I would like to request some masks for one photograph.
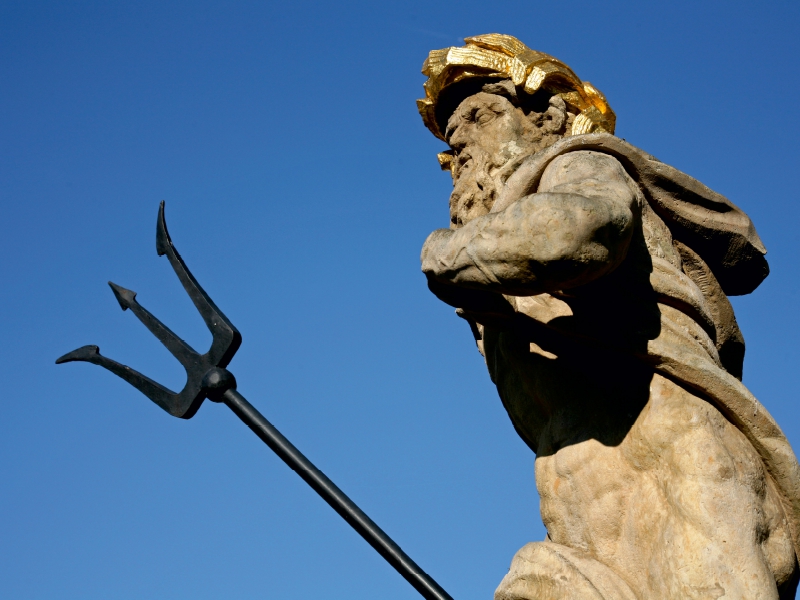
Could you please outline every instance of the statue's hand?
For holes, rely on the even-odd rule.
[[[426,274],[429,290],[442,301],[461,310],[471,319],[482,324],[494,326],[502,329],[506,325],[510,325],[516,314],[514,308],[502,294],[488,291],[468,288],[439,282],[433,276]]]

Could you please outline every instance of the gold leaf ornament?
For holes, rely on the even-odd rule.
[[[471,78],[492,79],[509,79],[528,94],[544,89],[562,97],[568,106],[579,112],[568,135],[591,133],[614,133],[616,117],[603,94],[588,82],[582,82],[568,66],[552,56],[529,48],[514,36],[501,34],[486,34],[465,38],[466,46],[432,50],[422,66],[422,73],[428,77],[424,85],[425,98],[417,100],[417,106],[425,125],[437,138],[446,141],[436,114],[437,105],[445,88]],[[447,158],[440,156],[440,164],[446,169]]]

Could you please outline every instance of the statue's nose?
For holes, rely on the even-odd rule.
[[[466,146],[468,139],[468,135],[465,127],[460,125],[448,131],[447,140],[449,145],[455,150],[461,150]]]

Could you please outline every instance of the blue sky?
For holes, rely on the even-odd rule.
[[[0,596],[8,598],[417,598],[416,593],[225,408],[207,402],[190,422],[171,418],[119,379],[91,365],[54,366],[56,356],[92,342],[108,355],[178,389],[183,371],[130,313],[122,313],[105,283],[108,279],[139,292],[138,300],[198,348],[210,338],[154,242],[157,203],[164,198],[172,238],[201,283],[243,334],[244,344],[231,365],[241,392],[347,493],[457,600],[489,598],[519,546],[544,537],[533,478],[533,455],[514,434],[464,323],[428,292],[419,269],[419,249],[429,230],[446,226],[450,178],[438,170],[435,154],[444,148],[422,125],[413,101],[422,95],[421,64],[429,50],[459,44],[465,35],[505,32],[558,57],[605,93],[618,115],[617,134],[725,194],[752,217],[767,247],[772,273],[754,294],[733,300],[747,343],[744,381],[775,416],[796,449],[800,447],[797,394],[800,384],[797,239],[798,76],[800,5],[788,2],[513,2],[403,3],[137,2],[6,2],[0,3],[0,191],[4,220],[0,297],[4,320],[2,375],[9,385],[0,406]]]

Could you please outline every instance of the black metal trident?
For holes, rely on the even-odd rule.
[[[237,391],[235,378],[226,368],[241,344],[241,335],[205,292],[186,266],[174,246],[167,231],[163,200],[160,205],[157,224],[156,247],[159,256],[167,255],[171,265],[213,336],[211,347],[205,354],[200,355],[136,301],[136,293],[110,282],[110,286],[123,310],[129,309],[154,334],[185,368],[188,381],[178,394],[132,369],[100,354],[98,345],[83,346],[57,359],[56,364],[75,361],[89,362],[105,368],[124,379],[173,416],[188,419],[192,417],[206,398],[226,405],[293,470],[308,484],[427,600],[453,600],[450,596],[428,575],[383,531],[325,475],[319,470]]]

